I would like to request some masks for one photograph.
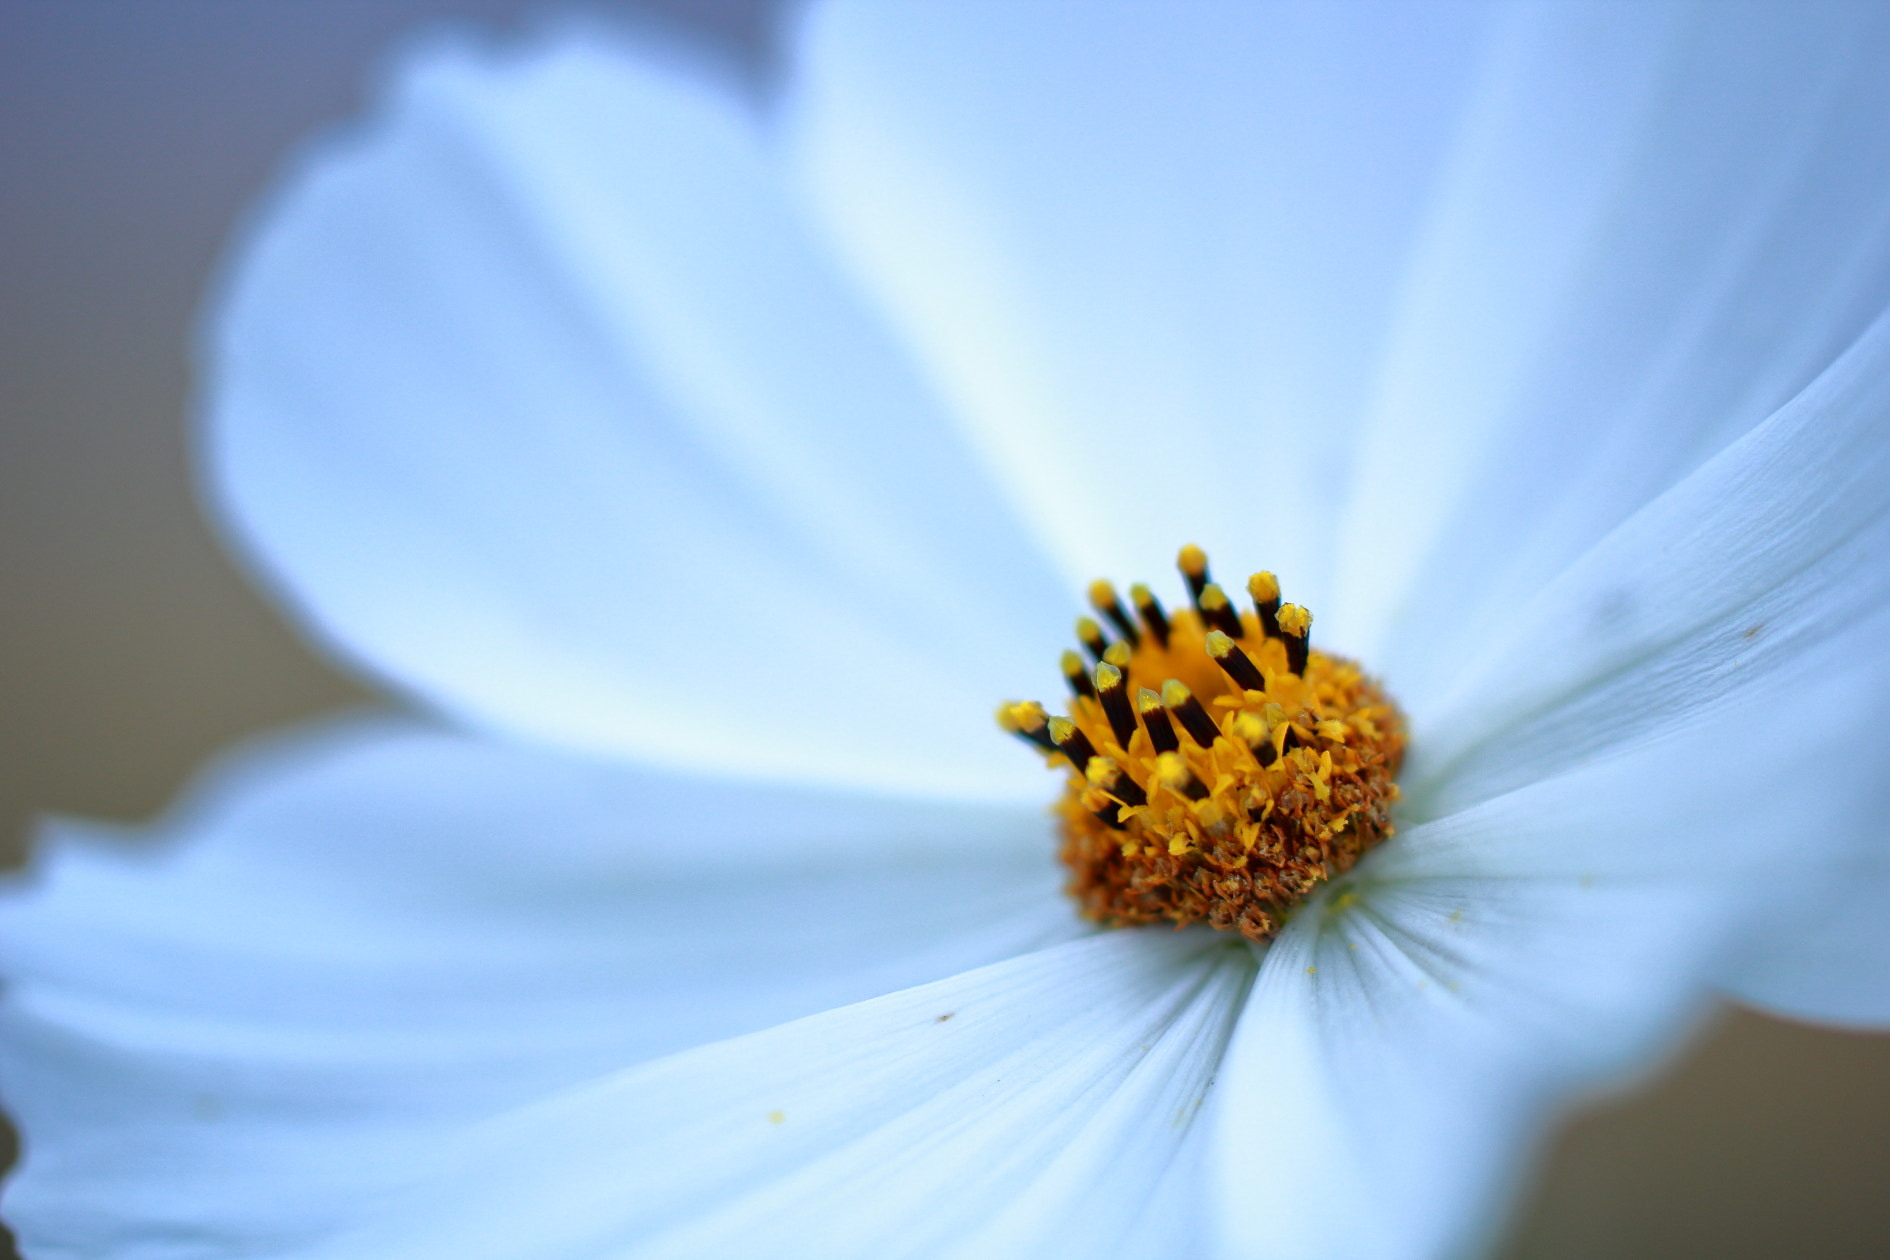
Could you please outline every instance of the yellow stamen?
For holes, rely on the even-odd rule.
[[[1048,716],[1042,706],[1036,702],[1008,702],[998,707],[996,718],[1000,728],[1048,752],[1056,751],[1050,737]]]
[[[1089,673],[1080,656],[1074,650],[1066,650],[1061,653],[1060,667],[1074,696],[1094,698],[1095,692]]]
[[[1280,587],[1274,574],[1263,570],[1250,576],[1247,585],[1263,635],[1269,637],[1279,638],[1280,630],[1277,617],[1281,604]]]
[[[1354,662],[1309,647],[1310,612],[1281,603],[1274,575],[1257,572],[1247,583],[1254,611],[1240,614],[1209,579],[1206,555],[1191,545],[1178,558],[1195,606],[1168,615],[1144,585],[1129,588],[1142,633],[1093,646],[1084,631],[1101,627],[1085,617],[1078,631],[1099,661],[1092,674],[1072,652],[1062,662],[1076,696],[1070,717],[1048,716],[1038,707],[1012,703],[1000,708],[999,725],[1044,749],[1069,778],[1057,811],[1063,830],[1062,858],[1072,871],[1070,890],[1085,915],[1109,924],[1202,921],[1261,941],[1278,930],[1289,908],[1392,833],[1390,812],[1405,740],[1400,712]],[[1100,613],[1124,632],[1110,608],[1123,612],[1113,585],[1097,582],[1088,593]]]
[[[1263,673],[1231,638],[1218,629],[1206,633],[1204,646],[1210,657],[1244,690],[1255,692],[1267,691]]]
[[[1048,717],[1041,704],[1034,702],[1014,702],[1000,707],[998,714],[999,725],[1008,732],[1028,734],[1037,732],[1047,725]]]
[[[1092,606],[1108,620],[1131,646],[1140,646],[1140,631],[1123,607],[1113,585],[1105,580],[1097,580],[1090,585],[1088,595]]]
[[[1287,648],[1287,667],[1290,673],[1303,674],[1307,663],[1309,630],[1313,619],[1310,612],[1298,605],[1287,604],[1280,609],[1277,618],[1279,629]]]
[[[1117,745],[1124,750],[1128,749],[1136,729],[1136,719],[1127,694],[1126,680],[1121,670],[1112,663],[1106,661],[1097,667],[1094,676],[1095,687],[1111,733]]]
[[[1226,595],[1218,585],[1209,582],[1203,588],[1199,603],[1199,609],[1204,622],[1234,639],[1245,638],[1245,630]]]
[[[1136,698],[1136,709],[1153,749],[1158,755],[1169,753],[1179,747],[1179,739],[1174,729],[1172,720],[1160,694],[1145,687],[1138,690]]]
[[[1201,548],[1192,544],[1183,546],[1178,555],[1177,564],[1189,589],[1191,600],[1198,611],[1205,586],[1210,580],[1207,567],[1207,558]]]
[[[1211,749],[1220,732],[1214,721],[1189,689],[1177,679],[1171,678],[1164,683],[1161,697],[1164,705],[1202,749]]]
[[[1162,649],[1167,649],[1170,636],[1170,626],[1164,609],[1145,584],[1137,583],[1130,587],[1131,597],[1144,626]]]
[[[1207,790],[1188,764],[1186,758],[1177,752],[1163,752],[1157,758],[1156,777],[1162,786],[1171,792],[1192,800],[1203,800],[1208,794]]]

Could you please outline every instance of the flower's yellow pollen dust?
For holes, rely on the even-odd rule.
[[[1033,701],[999,706],[998,725],[1037,749],[1069,777],[1056,810],[1062,826],[1062,857],[1073,873],[1069,889],[1086,916],[1113,925],[1204,922],[1261,941],[1278,931],[1288,909],[1389,836],[1405,737],[1402,714],[1354,662],[1310,648],[1311,613],[1297,605],[1280,603],[1280,585],[1272,572],[1255,573],[1246,584],[1253,608],[1242,612],[1210,577],[1205,552],[1190,544],[1177,557],[1192,607],[1168,613],[1145,585],[1130,586],[1131,615],[1111,582],[1098,580],[1087,591],[1092,607],[1115,632],[1114,641],[1091,616],[1077,620],[1077,637],[1093,665],[1073,650],[1062,653],[1061,667],[1071,692],[1069,716],[1052,716]]]

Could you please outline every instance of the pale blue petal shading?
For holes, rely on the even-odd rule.
[[[1325,606],[1337,515],[1374,369],[1391,332],[1392,300],[1494,23],[1488,5],[1046,5],[979,3],[900,7],[836,2],[809,13],[789,119],[809,194],[855,271],[989,448],[1008,485],[1073,581],[1102,574],[1174,587],[1173,560],[1181,542],[1202,543],[1238,583],[1254,568],[1278,570],[1291,600]]]
[[[1216,934],[1139,928],[1076,942],[609,1076],[499,1120],[465,1137],[402,1216],[309,1257],[381,1254],[460,1260],[516,1256],[521,1238],[539,1260],[608,1260],[615,1257],[1029,1258],[1120,1254],[1181,1257],[1191,1253],[1201,1215],[1143,1219],[1172,1203],[1161,1190],[1171,1169],[1190,1169],[1191,1133],[1254,968],[1246,946]],[[1184,1187],[1192,1209],[1202,1187]]]
[[[1347,518],[1333,631],[1357,645],[1415,709],[1434,701],[1528,599],[1614,527],[1787,402],[1835,361],[1890,301],[1890,17],[1882,6],[1725,5],[1534,6],[1523,10],[1444,181],[1400,299],[1398,334],[1381,370]]]
[[[9,977],[0,1022],[0,1091],[24,1133],[24,1160],[6,1186],[4,1212],[30,1257],[280,1255],[360,1219],[382,1195],[438,1163],[469,1124],[578,1082],[651,1058],[970,969],[1079,934],[1037,812],[721,783],[506,747],[393,720],[364,718],[248,752],[212,775],[167,822],[129,844],[102,827],[52,826],[29,877],[6,889],[0,935]]]
[[[945,414],[810,241],[776,171],[762,121],[716,85],[593,36],[567,35],[504,54],[444,45],[410,57],[371,122],[308,153],[252,227],[208,327],[205,449],[213,493],[248,555],[329,643],[386,680],[462,718],[576,747],[727,773],[1010,798],[1042,797],[1039,767],[990,731],[993,704],[1060,685],[1050,645],[1068,629],[1064,591]]]
[[[1879,773],[1876,783],[1855,786],[1873,799],[1872,839],[1846,861],[1832,863],[1824,895],[1806,900],[1797,914],[1781,913],[1775,926],[1753,942],[1751,951],[1721,970],[1721,982],[1728,995],[1778,1016],[1840,1027],[1881,1032],[1890,1031],[1890,845],[1882,821],[1890,811],[1890,778]]]
[[[1886,269],[1881,11],[1832,8],[1779,27],[1768,10],[1232,7],[1222,10],[880,9],[834,5],[811,18],[791,142],[826,236],[812,244],[755,123],[711,90],[596,45],[423,61],[376,130],[317,159],[263,225],[218,331],[212,457],[246,542],[342,650],[454,713],[596,751],[779,777],[1021,793],[1039,770],[989,730],[989,699],[1033,690],[1075,578],[1163,573],[1184,538],[1275,569],[1340,632],[1380,643],[1418,723],[1405,831],[1297,920],[1265,961],[1219,1086],[1207,1089],[1249,970],[1244,950],[1165,933],[1112,934],[607,1076],[616,1066],[995,958],[1060,931],[1040,819],[637,778],[589,766],[506,777],[481,761],[464,777],[391,774],[378,790],[464,793],[463,827],[503,843],[441,871],[439,830],[364,827],[391,857],[384,883],[262,864],[219,912],[85,857],[65,877],[122,907],[122,944],[55,921],[8,1009],[19,1033],[7,1077],[92,1126],[61,1151],[53,1110],[31,1117],[21,1194],[76,1232],[93,1201],[166,1211],[111,1148],[113,1108],[156,1098],[189,1134],[225,1126],[166,1164],[206,1185],[299,1167],[300,1217],[226,1218],[296,1255],[478,1118],[507,1105],[407,1202],[418,1232],[378,1253],[473,1258],[534,1238],[535,1254],[1038,1255],[1053,1247],[1193,1254],[1204,1240],[1150,1223],[1186,1219],[1228,1256],[1442,1257],[1478,1241],[1547,1109],[1667,1043],[1705,1000],[1703,973],[1810,1015],[1875,1010],[1874,882],[1832,895],[1817,877],[1863,852],[1890,634],[1890,334],[1879,324]],[[716,867],[675,824],[631,865],[595,870],[596,843],[509,863],[543,818],[603,800],[613,820],[728,810]],[[345,989],[322,995],[354,898],[418,915]],[[255,933],[308,960],[304,988],[218,982],[218,951]],[[146,914],[152,942],[205,934],[198,971],[134,968]],[[431,958],[473,981],[438,1010],[399,1003]],[[343,1017],[305,1044],[268,1020],[313,992]],[[1831,923],[1766,956],[1741,931],[1793,932],[1818,893]],[[687,932],[715,897],[734,898],[724,957]],[[924,819],[931,854],[864,855],[905,818]],[[830,245],[905,342],[897,347],[827,266]],[[774,895],[811,850],[833,860],[789,906]],[[692,960],[739,992],[698,1011]],[[295,1118],[294,1099],[320,1102],[327,1131],[257,1122]],[[448,907],[495,895],[501,932]],[[365,1135],[366,1164],[336,1163],[330,1137]],[[970,454],[930,391],[938,391],[989,454]],[[601,1018],[594,1005],[628,975],[637,997]],[[253,1081],[212,1050],[266,1051]],[[529,1016],[494,1023],[528,972]],[[478,813],[527,780],[530,809]],[[771,947],[806,930],[832,955]],[[861,843],[822,847],[835,816]],[[1212,1102],[1213,1147],[1191,1106]]]
[[[1890,15],[1872,6],[1636,5],[1049,7],[961,4],[908,11],[842,1],[816,9],[802,44],[807,76],[790,113],[805,181],[840,250],[980,433],[1068,573],[1161,576],[1184,538],[1204,543],[1233,579],[1267,565],[1317,614],[1321,641],[1364,654],[1415,710],[1439,698],[1526,600],[1625,518],[1778,408],[1834,361],[1890,299],[1890,127]]]
[[[1814,776],[1878,713],[1876,698],[1842,678],[1791,693],[1817,708],[1827,722],[1780,749],[1751,737],[1770,707],[1758,702],[1664,734],[1614,758],[1580,766],[1403,832],[1296,915],[1267,955],[1214,1094],[1220,1256],[1296,1260],[1338,1255],[1354,1260],[1438,1260],[1477,1252],[1497,1239],[1505,1194],[1522,1183],[1549,1118],[1585,1090],[1600,1088],[1671,1047],[1713,999],[1704,977],[1788,919],[1781,911],[1811,894],[1870,811],[1857,794],[1785,788]]]
[[[1890,652],[1890,369],[1889,314],[1789,403],[1610,533],[1486,638],[1476,659],[1441,696],[1413,715],[1413,753],[1402,782],[1414,815],[1435,817],[1701,719],[1723,707],[1768,695],[1779,706],[1753,738],[1785,755],[1820,736],[1829,719],[1790,696],[1837,682],[1883,701],[1881,666]],[[1852,798],[1867,793],[1888,749],[1880,722],[1834,751],[1833,788]]]

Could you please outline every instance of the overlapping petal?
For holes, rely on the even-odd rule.
[[[1345,520],[1334,628],[1394,678],[1408,703],[1421,708],[1481,653],[1466,624],[1493,630],[1598,539],[1792,398],[1835,361],[1890,303],[1890,212],[1879,193],[1890,174],[1890,138],[1877,123],[1890,109],[1890,24],[1882,10],[1846,7],[1565,5],[1518,8],[1442,182],[1400,296],[1397,332],[1382,362]]]
[[[1191,8],[950,5],[912,14],[841,2],[816,11],[794,116],[804,176],[842,251],[979,430],[1064,564],[1075,572],[1159,573],[1183,536],[1277,572],[1317,614],[1324,641],[1364,655],[1419,709],[1477,660],[1487,633],[1607,532],[1787,401],[1835,360],[1890,300],[1889,134],[1890,22],[1875,8],[1663,5],[1250,5]]]
[[[1881,561],[1890,536],[1890,321],[1881,322],[1787,406],[1619,527],[1526,606],[1456,691],[1419,716],[1408,775],[1412,825],[1295,921],[1269,955],[1222,1078],[1220,1147],[1229,1255],[1439,1256],[1457,1254],[1497,1225],[1502,1192],[1527,1166],[1518,1153],[1567,1097],[1656,1052],[1708,998],[1700,979],[1718,970],[1780,1009],[1855,1021],[1882,1017],[1868,952],[1881,936],[1864,917],[1882,900],[1875,870],[1885,793],[1874,780],[1890,749],[1880,716],[1890,696],[1890,590]],[[1262,1115],[1310,1139],[1288,1157],[1243,1135]],[[1282,1118],[1280,1080],[1298,1084]],[[1264,1225],[1270,1251],[1250,1245]]]
[[[995,697],[1043,690],[1056,676],[1038,648],[1066,625],[1067,593],[941,409],[814,246],[787,196],[757,119],[718,85],[594,39],[564,37],[511,55],[441,47],[419,55],[372,126],[312,151],[257,221],[209,327],[208,455],[216,497],[264,572],[340,650],[423,699],[486,725],[657,763],[989,797],[1041,794],[1034,771],[986,734]]]
[[[1793,690],[1829,720],[1782,747],[1751,738],[1771,708],[1749,702],[1740,721],[1700,722],[1404,831],[1296,917],[1268,954],[1218,1083],[1214,1106],[1222,1254],[1232,1257],[1439,1257],[1474,1253],[1500,1225],[1502,1196],[1528,1169],[1527,1151],[1547,1118],[1572,1097],[1659,1053],[1710,1001],[1701,976],[1790,925],[1789,909],[1817,887],[1877,803],[1863,794],[1790,788],[1814,784],[1876,712],[1881,697],[1845,678]]]
[[[1611,533],[1484,642],[1477,663],[1415,720],[1413,763],[1405,782],[1415,811],[1430,817],[1568,768],[1582,759],[1697,720],[1702,713],[1755,693],[1775,696],[1781,725],[1753,738],[1785,755],[1828,723],[1822,718],[1792,723],[1785,708],[1834,678],[1868,690],[1890,643],[1890,569],[1881,562],[1890,538],[1890,321],[1886,316],[1786,407]],[[1890,750],[1881,723],[1858,722],[1852,740],[1833,750],[1829,772],[1863,780]],[[1674,790],[1704,792],[1684,778]]]
[[[276,1254],[372,1213],[378,1197],[432,1165],[466,1125],[591,1077],[663,1054],[972,969],[1077,934],[1033,810],[1011,811],[715,783],[493,744],[391,720],[354,721],[245,756],[210,780],[156,838],[129,847],[66,824],[46,836],[32,887],[10,890],[0,937],[8,962],[0,1088],[25,1132],[25,1159],[6,1189],[6,1215],[30,1255]]]
[[[1247,946],[1217,934],[1150,929],[1100,935],[644,1066],[568,1092],[471,1133],[396,1224],[347,1238],[316,1256],[382,1254],[474,1260],[516,1255],[518,1238],[529,1238],[534,1256],[587,1260],[619,1256],[896,1257],[1189,1254],[1191,1218],[1169,1214],[1144,1222],[1190,1136],[1253,969]]]
[[[1243,562],[1277,569],[1301,602],[1325,607],[1336,513],[1377,360],[1391,331],[1392,300],[1471,83],[1489,10],[1480,6],[1374,5],[1367,21],[1345,6],[1280,4],[1048,6],[974,3],[895,9],[869,4],[825,4],[809,14],[789,116],[807,187],[840,252],[994,455],[1014,497],[1072,577],[1161,575],[1182,541],[1240,550]]]
[[[1870,841],[1829,868],[1825,894],[1780,914],[1771,931],[1720,971],[1725,991],[1740,1000],[1788,1018],[1877,1031],[1890,1030],[1890,919],[1890,843],[1886,843],[1880,821],[1890,809],[1890,781],[1879,779],[1846,786],[1872,804]]]
[[[235,773],[174,824],[176,847],[138,856],[68,838],[10,918],[5,1087],[26,1120],[29,1156],[7,1206],[33,1249],[419,1256],[668,1254],[1442,1256],[1476,1244],[1546,1113],[1684,1028],[1710,973],[1781,1007],[1849,1020],[1882,1018],[1882,987],[1857,977],[1885,882],[1867,845],[1890,646],[1890,228],[1885,15],[1868,9],[1505,6],[1162,9],[829,5],[808,23],[785,163],[765,125],[705,84],[594,41],[421,57],[377,125],[314,156],[260,222],[212,330],[211,463],[243,542],[325,636],[388,679],[456,715],[560,745],[755,778],[681,778],[393,724],[350,726]],[[764,786],[785,777],[987,795],[1039,791],[1034,765],[988,731],[988,700],[1042,687],[1072,577],[1155,572],[1183,537],[1243,550],[1385,664],[1416,720],[1406,830],[1297,916],[1264,959],[1209,933],[1122,932],[1070,942],[1040,815]]]

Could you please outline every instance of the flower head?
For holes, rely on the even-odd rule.
[[[205,453],[213,497],[239,543],[313,633],[441,719],[362,718],[248,756],[177,813],[177,842],[152,856],[60,835],[0,924],[8,954],[3,1087],[27,1153],[4,1202],[29,1255],[1452,1255],[1489,1237],[1504,1192],[1553,1108],[1667,1045],[1709,998],[1709,980],[1762,976],[1773,999],[1811,1013],[1890,1013],[1875,967],[1802,926],[1876,835],[1890,632],[1890,38],[1879,13],[1658,7],[918,9],[832,3],[800,32],[794,85],[764,119],[714,86],[591,33],[499,52],[440,46],[414,57],[369,128],[310,153],[266,209],[231,271],[207,344]],[[1240,687],[1221,729],[1234,763],[1301,724],[1285,681],[1365,660],[1408,718],[1395,836],[1320,882],[1260,949],[1235,932],[1095,928],[1057,892],[1050,784],[989,729],[989,700],[1047,693],[1044,648],[1096,572],[1154,573],[1179,538],[1265,557],[1250,623],[1185,555],[1187,631]],[[1149,740],[1165,844],[1222,788],[1103,705],[1070,717],[1100,759]],[[1178,738],[1212,695],[1200,661],[1153,681]],[[1109,766],[1071,786],[1098,825],[1138,807]],[[1318,646],[1281,593],[1320,611]]]
[[[1275,934],[1289,910],[1388,836],[1405,740],[1402,714],[1354,662],[1310,649],[1311,613],[1281,601],[1276,577],[1262,570],[1248,581],[1255,609],[1241,615],[1208,575],[1205,553],[1190,543],[1178,557],[1194,606],[1172,619],[1146,585],[1133,588],[1141,624],[1130,618],[1108,581],[1092,583],[1090,599],[1123,636],[1109,645],[1093,620],[1078,621],[1078,636],[1097,660],[1094,675],[1066,671],[1072,692],[1070,718],[1049,718],[1037,702],[1001,706],[998,723],[1070,771],[1058,810],[1064,835],[1061,855],[1074,874],[1070,890],[1087,916],[1112,925],[1205,922],[1261,942]]]

